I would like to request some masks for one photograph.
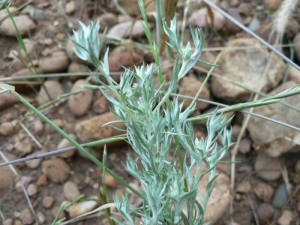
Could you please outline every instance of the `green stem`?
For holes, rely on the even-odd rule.
[[[84,148],[77,142],[73,139],[44,115],[40,112],[25,99],[15,91],[11,91],[12,94],[31,110],[35,113],[43,120],[47,123],[54,129],[63,137],[66,139],[79,150],[84,154],[97,165],[102,168],[104,168],[104,165],[95,157]],[[119,182],[123,185],[129,189],[134,193],[142,199],[142,195],[137,191],[129,185],[121,178],[111,170],[110,169],[106,167],[105,170]]]

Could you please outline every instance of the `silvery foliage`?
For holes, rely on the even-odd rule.
[[[6,7],[10,7],[15,1],[16,0],[0,0],[0,10],[6,8]]]
[[[113,110],[120,120],[127,125],[127,140],[139,157],[138,159],[133,159],[128,155],[126,170],[141,183],[143,200],[142,206],[137,208],[130,206],[129,199],[126,194],[121,200],[115,197],[114,201],[125,222],[114,219],[119,224],[135,224],[135,217],[140,216],[143,224],[194,224],[204,224],[204,212],[205,212],[209,198],[214,186],[216,177],[216,166],[230,146],[231,132],[225,128],[230,121],[214,114],[207,123],[208,134],[207,138],[195,139],[192,124],[187,121],[188,116],[194,112],[195,105],[183,110],[183,104],[176,99],[168,104],[167,108],[162,107],[176,87],[177,88],[179,80],[196,64],[200,57],[204,38],[201,30],[197,29],[192,35],[195,47],[194,53],[189,43],[184,49],[179,43],[177,26],[175,17],[171,22],[170,29],[164,22],[164,28],[169,40],[168,45],[178,53],[178,58],[182,59],[182,65],[175,59],[172,80],[167,89],[163,92],[164,83],[156,90],[154,86],[153,77],[156,71],[152,65],[136,67],[135,72],[128,69],[121,75],[120,83],[116,83],[109,74],[108,55],[107,50],[102,63],[97,59],[103,42],[98,39],[99,24],[92,21],[90,27],[80,23],[83,31],[79,32],[74,31],[76,41],[72,40],[75,45],[75,52],[77,56],[93,64],[103,75],[108,83],[98,81],[105,87],[100,89],[105,96],[113,103]],[[172,160],[168,159],[174,137],[186,151],[182,166],[183,170],[178,169],[174,155]],[[199,183],[204,174],[200,170],[203,161],[206,166],[209,179],[205,195],[201,196],[198,190]],[[222,148],[218,147],[217,140],[222,137]],[[201,203],[196,201],[197,194],[202,199]],[[138,161],[142,163],[143,169],[138,168]],[[182,211],[186,206],[186,212]]]

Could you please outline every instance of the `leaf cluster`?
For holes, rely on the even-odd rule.
[[[195,48],[193,53],[190,43],[182,47],[178,39],[178,29],[175,17],[171,22],[170,28],[163,22],[164,30],[169,39],[168,45],[177,53],[172,79],[170,84],[166,89],[163,81],[159,88],[155,88],[153,79],[158,70],[152,65],[138,67],[133,71],[125,68],[125,72],[121,75],[120,83],[116,83],[109,74],[108,50],[105,55],[103,61],[99,61],[98,57],[103,40],[98,39],[99,24],[92,22],[89,27],[81,23],[82,32],[74,32],[76,40],[72,40],[76,46],[75,52],[79,57],[92,63],[103,75],[107,82],[99,81],[102,86],[100,90],[113,104],[113,111],[118,117],[127,127],[127,141],[139,156],[136,160],[128,156],[125,169],[140,182],[142,193],[142,205],[138,207],[131,207],[127,194],[121,199],[115,197],[114,201],[124,220],[113,219],[119,224],[135,224],[135,217],[141,217],[143,224],[203,224],[205,211],[216,179],[216,165],[224,155],[230,146],[231,132],[225,128],[230,121],[214,114],[207,123],[208,134],[207,138],[195,139],[192,124],[186,119],[195,111],[195,104],[183,110],[183,105],[176,98],[171,101],[170,95],[178,87],[178,83],[199,60],[204,40],[202,30],[197,28],[196,32],[191,31]],[[198,192],[199,183],[205,173],[200,170],[204,161],[209,176],[209,180],[204,197]],[[186,152],[180,169],[177,165],[176,153],[182,147]],[[171,155],[172,140],[177,139],[175,155]],[[223,148],[218,147],[217,141],[221,136]],[[143,26],[147,30],[148,25],[145,21]],[[142,169],[138,167],[138,161],[142,164]],[[196,200],[197,196],[201,198],[201,203]]]

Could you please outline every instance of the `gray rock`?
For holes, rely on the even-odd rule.
[[[64,138],[57,146],[57,149],[61,149],[71,147],[73,146],[68,140]],[[74,151],[68,151],[58,155],[59,157],[66,158],[70,158],[76,154],[77,150],[72,150]],[[76,136],[73,134],[68,134],[69,136],[75,140],[76,140]]]
[[[202,82],[201,82],[197,79],[194,77],[185,77],[181,80],[179,90],[179,94],[191,97],[193,97],[195,96],[202,85]],[[204,86],[201,93],[199,97],[200,98],[207,100],[210,100],[210,93],[208,88]],[[201,110],[206,108],[209,104],[210,103],[205,102],[197,101],[196,108],[196,110]],[[194,99],[179,98],[181,101],[184,100],[184,104],[183,107],[186,108],[190,105],[193,100]]]
[[[43,159],[44,158],[38,158],[40,159],[29,160],[25,162],[25,163],[28,168],[35,169],[39,167]],[[39,154],[46,153],[46,151],[42,150],[43,151],[38,151],[33,153],[27,156],[34,156]]]
[[[118,0],[119,5],[123,8],[126,13],[127,14],[131,16],[136,16],[140,15],[140,10],[138,4],[136,0]],[[155,2],[154,2],[151,0],[144,0],[144,4],[147,6],[146,9],[147,12],[155,11]]]
[[[31,153],[32,153],[33,149],[33,147],[31,141],[28,139],[26,138],[22,140],[17,140],[14,145],[16,153],[20,156],[22,157],[27,155]]]
[[[15,179],[14,175],[11,171],[9,167],[0,167],[0,175],[1,173],[0,180],[0,198],[2,198],[10,189]],[[4,162],[0,160],[0,163]]]
[[[33,224],[34,220],[34,218],[29,208],[26,208],[22,210],[20,214],[20,219],[21,219],[23,224],[26,225],[28,225]]]
[[[29,55],[31,59],[35,59],[36,54],[35,49],[36,42],[35,44],[35,42],[31,40],[26,38],[27,39],[23,39],[24,45],[25,43],[26,49],[27,49],[27,54],[24,51],[24,50],[20,48],[20,57],[24,58],[22,59],[27,59],[28,61],[28,56],[26,55],[28,54]]]
[[[239,13],[243,14],[247,16],[251,13],[252,7],[250,3],[241,3],[238,8],[239,12]]]
[[[1,111],[10,107],[19,102],[19,101],[15,96],[8,92],[6,93],[2,93],[0,96],[0,111]]]
[[[259,29],[260,25],[260,21],[256,18],[253,18],[250,23],[248,27],[248,29],[252,30],[250,31],[254,31],[258,29]]]
[[[141,21],[127,21],[118,24],[112,27],[107,34],[107,37],[115,39],[127,38],[130,37],[131,34],[133,38],[137,38],[143,36],[144,34],[144,30]],[[133,25],[132,31],[131,33],[131,28]]]
[[[108,112],[111,105],[111,103],[106,99],[107,98],[103,96],[101,97],[94,102],[93,106],[93,110],[95,113],[100,114]]]
[[[38,189],[36,185],[32,183],[28,185],[27,190],[28,195],[31,196],[36,195],[38,193]]]
[[[76,124],[75,129],[76,135],[81,142],[89,142],[103,139],[111,137],[118,135],[123,134],[123,132],[112,127],[115,127],[119,129],[124,129],[126,128],[124,124],[122,123],[115,123],[104,126],[103,125],[109,122],[118,120],[118,118],[111,112],[109,112],[104,114],[87,119]]]
[[[34,127],[34,133],[38,135],[42,134],[44,130],[44,126],[41,120],[37,119],[34,121],[33,129]]]
[[[278,10],[282,2],[281,0],[265,0],[264,3],[265,1],[265,5],[267,9],[271,11],[275,11]]]
[[[288,80],[294,81],[294,82],[298,84],[299,82],[300,84],[300,71],[294,67],[292,65],[289,70]],[[300,37],[300,35],[298,36]],[[299,39],[300,42],[300,38]],[[296,46],[295,47],[296,49]]]
[[[68,70],[69,62],[68,56],[63,52],[55,52],[49,57],[45,58],[40,61],[39,66],[40,70],[44,73],[53,73],[64,72]]]
[[[17,120],[13,120],[13,121],[4,122],[0,124],[0,136],[12,136],[10,135],[17,133],[20,128],[20,126]]]
[[[40,211],[36,213],[36,217],[37,217],[39,223],[44,224],[46,220],[46,219],[45,215],[41,212]]]
[[[220,219],[223,214],[225,213],[228,208],[230,201],[231,196],[230,191],[230,184],[229,179],[226,175],[222,173],[217,173],[219,174],[216,180],[215,186],[212,192],[208,202],[207,209],[205,213],[205,220],[211,222],[209,223],[213,224]],[[202,178],[198,189],[200,193],[204,196],[206,192],[206,186],[207,181],[206,178]],[[202,202],[198,194],[197,197],[197,201]]]
[[[34,22],[26,15],[21,15],[19,16],[15,16],[14,19],[15,22],[21,35],[21,36],[26,37],[30,35],[28,34],[34,34],[32,33],[36,30],[36,26]],[[17,33],[12,21],[10,18],[6,18],[2,23],[0,27],[1,32],[6,35],[9,36],[16,37],[17,35]]]
[[[0,9],[0,21],[4,20],[4,19],[9,17],[8,13],[6,9],[2,9],[1,11]],[[19,11],[16,7],[13,6],[8,8],[12,15],[14,16],[18,15]]]
[[[192,13],[188,20],[188,25],[190,25],[202,28],[206,27],[208,25],[206,21],[208,21],[210,25],[211,23],[208,16],[207,18],[207,10],[206,8],[202,8]],[[213,9],[212,9],[214,20],[213,28],[217,30],[217,31],[222,29],[225,27],[226,19],[222,14],[217,11]]]
[[[259,222],[259,224],[270,224],[272,222],[274,215],[275,211],[271,204],[263,203],[257,207],[256,212],[257,218]]]
[[[100,25],[100,32],[103,32],[105,29],[106,27],[109,31],[110,28],[114,26],[118,23],[118,19],[116,15],[112,13],[107,13],[103,14],[94,21],[98,21],[99,19]]]
[[[226,24],[225,22],[226,28],[231,34],[234,34],[240,32],[242,29],[230,20],[228,19],[226,19]],[[236,20],[241,23],[243,23],[242,20],[241,15],[240,17],[239,10],[236,8],[229,8],[227,12],[228,14]]]
[[[15,57],[12,62],[11,61],[10,68],[14,71],[18,71],[24,69],[26,65],[24,65],[24,64],[19,58]]]
[[[89,201],[80,202],[76,203],[72,206],[66,210],[68,212],[71,219],[76,218],[76,217],[89,212],[93,210],[98,205],[97,201],[91,200],[87,200]],[[93,196],[89,198],[99,199],[97,197]]]
[[[53,204],[54,202],[54,198],[50,196],[45,196],[42,201],[42,205],[46,208],[50,208]]]
[[[33,19],[35,21],[42,21],[46,19],[46,16],[43,10],[34,8],[29,10],[29,14],[32,20]]]
[[[267,120],[256,117],[251,117],[249,123],[248,128],[250,135],[256,146],[258,146],[267,153],[270,157],[277,157],[286,152],[296,152],[300,151],[300,146],[289,141],[284,138],[287,137],[296,142],[294,143],[300,142],[300,132],[294,130],[290,128],[271,122]],[[274,104],[256,108],[254,110],[255,113],[286,123],[291,124],[296,127],[300,127],[299,113],[296,111],[282,104]],[[277,88],[273,91],[267,94],[270,96],[272,96],[296,85],[293,81],[288,81]],[[296,108],[300,107],[300,95],[296,95],[284,99],[284,102],[289,104]]]
[[[265,180],[270,181],[278,179],[281,175],[281,164],[279,159],[277,158],[272,158],[269,156],[263,151],[259,151],[256,159],[254,167],[256,172],[257,172],[257,176]],[[265,166],[268,165],[267,167]]]
[[[76,12],[76,3],[73,1],[71,1],[67,3],[65,9],[67,14],[70,15]]]
[[[60,159],[49,159],[51,160],[47,160],[42,163],[44,175],[45,173],[53,182],[58,183],[62,183],[66,181],[69,176],[70,172],[70,168],[69,166],[64,160]]]
[[[249,153],[251,149],[251,143],[252,143],[250,139],[248,138],[243,138],[241,141],[239,146],[238,149],[240,153],[245,154]]]
[[[276,208],[280,209],[284,207],[289,197],[285,184],[280,184],[275,192],[275,193],[272,200],[272,205]]]
[[[67,200],[72,201],[76,199],[76,198],[80,196],[80,192],[77,184],[71,181],[69,181],[65,183],[63,187],[64,196],[65,196]]]
[[[290,225],[292,220],[293,220],[294,217],[292,212],[288,210],[284,210],[281,215],[277,222],[280,225]]]
[[[294,37],[293,42],[294,46],[295,45],[294,47],[296,55],[299,61],[300,59],[300,45],[298,45],[300,42],[300,33],[299,33]]]
[[[86,89],[79,93],[75,95],[75,94],[70,96],[68,101],[68,105],[71,112],[76,116],[81,116],[85,115],[91,104],[93,99],[93,91],[89,89]],[[75,82],[71,90],[71,93],[79,90],[82,89],[81,85],[85,84],[89,84],[89,82],[85,80],[79,80]]]
[[[231,81],[232,82],[236,82],[249,88],[255,90],[257,90],[258,85],[261,81],[266,65],[269,59],[269,53],[256,39],[250,38],[241,38],[243,39],[238,39],[228,42],[226,49],[222,51],[218,64],[220,66],[215,68],[216,74],[221,74],[223,78]],[[236,102],[248,100],[250,95],[250,91],[237,86],[229,82],[224,82],[224,80],[217,77],[212,77],[212,90],[215,95],[216,96],[223,99]],[[268,92],[277,86],[284,74],[286,67],[282,59],[275,55],[272,59],[271,66],[268,71],[267,76],[264,78],[261,92]],[[243,49],[232,50],[236,47],[243,47]]]
[[[274,191],[272,187],[272,186],[269,185],[264,183],[258,183],[256,187],[254,188],[254,192],[258,198],[265,202],[265,203],[269,203],[270,202],[273,195]]]
[[[43,88],[42,86],[39,93],[37,97],[37,102],[38,100],[39,105],[42,105],[46,103],[56,99],[59,95],[63,94],[63,89],[61,85],[58,81],[49,80],[44,83],[44,86]],[[47,90],[49,94],[51,99],[50,100],[44,88],[45,87]]]

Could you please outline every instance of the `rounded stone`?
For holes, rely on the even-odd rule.
[[[86,89],[77,94],[72,95],[69,97],[68,104],[70,111],[76,116],[82,116],[86,113],[90,106],[92,102],[93,98],[93,91],[89,89]],[[71,93],[79,90],[82,89],[81,85],[88,84],[90,83],[85,80],[79,80],[75,82],[71,90]]]
[[[80,196],[80,192],[77,184],[71,181],[69,181],[65,183],[63,187],[64,195],[65,196],[67,200],[72,201],[76,199],[76,198]]]
[[[58,159],[53,159],[47,160],[42,163],[43,169],[43,171],[53,182],[58,183],[62,183],[66,181],[69,176],[70,172],[70,168],[69,166],[64,160],[57,158]]]
[[[36,26],[34,22],[26,15],[20,15],[14,17],[14,21],[22,37],[26,37],[33,33],[36,29]],[[4,34],[8,36],[17,37],[17,32],[11,19],[11,18],[7,17],[2,23],[0,27],[0,29],[2,32]]]

